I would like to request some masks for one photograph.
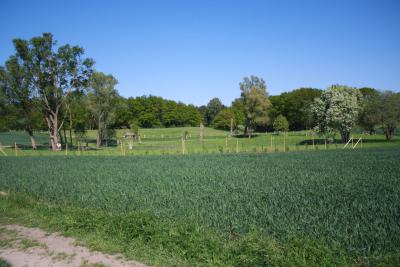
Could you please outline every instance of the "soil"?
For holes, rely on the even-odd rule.
[[[29,228],[18,225],[0,225],[0,257],[8,262],[13,266],[18,267],[29,267],[38,266],[42,267],[49,266],[59,267],[63,266],[80,267],[101,266],[130,267],[144,267],[147,265],[133,261],[126,261],[119,255],[109,255],[104,253],[92,251],[85,247],[78,245],[75,239],[62,236],[56,233],[50,234],[38,228]]]

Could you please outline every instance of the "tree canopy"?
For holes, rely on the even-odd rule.
[[[357,89],[351,87],[340,85],[333,85],[322,93],[320,98],[315,98],[312,109],[316,124],[317,131],[324,134],[331,134],[332,132],[339,131],[343,142],[347,142],[350,137],[350,131],[356,124],[360,110],[361,110],[360,104],[361,94]]]
[[[268,98],[266,84],[264,80],[256,76],[252,76],[248,77],[245,77],[240,84],[241,95],[241,99],[243,104],[245,117],[244,124],[245,122],[245,135],[249,128],[256,129],[254,128],[265,126],[269,123],[269,110],[272,105]]]

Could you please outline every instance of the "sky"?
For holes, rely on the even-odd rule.
[[[74,1],[26,1],[0,0],[0,65],[4,64],[8,57],[14,53],[12,38],[28,39],[46,32],[51,32],[60,45],[67,43],[85,48],[85,55],[96,60],[95,70],[114,75],[119,82],[117,88],[121,95],[127,97],[133,96],[152,95],[196,105],[206,104],[212,97],[219,97],[226,106],[240,95],[239,83],[245,76],[256,75],[266,80],[268,94],[274,95],[301,87],[311,87],[324,89],[333,84],[342,84],[357,87],[372,87],[382,90],[400,91],[400,0],[337,0],[333,1],[315,0],[266,0],[262,1],[244,0],[226,0],[104,1],[100,0]]]

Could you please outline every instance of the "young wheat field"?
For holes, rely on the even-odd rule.
[[[95,248],[123,252],[126,256],[152,264],[165,265],[206,265],[229,266],[294,265],[312,266],[331,265],[397,265],[400,260],[400,148],[368,148],[357,150],[336,150],[263,154],[255,153],[249,154],[101,157],[3,157],[0,162],[0,189],[9,193],[9,197],[0,198],[2,218],[26,217],[39,224],[80,236]]]

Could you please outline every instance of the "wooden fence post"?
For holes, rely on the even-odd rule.
[[[237,138],[236,147],[236,153],[239,153],[239,141]]]
[[[126,155],[125,146],[124,140],[122,140],[123,156],[125,156]]]
[[[181,143],[182,147],[182,155],[186,154],[185,153],[185,148],[184,139],[182,136],[181,140],[182,144]]]
[[[327,140],[325,135],[325,149],[327,149]]]
[[[65,155],[68,155],[68,142],[66,142],[65,147]]]
[[[270,141],[271,151],[273,148],[273,136],[271,131],[271,136]]]
[[[286,152],[286,137],[285,139],[286,136],[284,132],[284,140],[283,147],[283,151]]]
[[[18,154],[17,149],[17,145],[15,141],[14,145],[15,151],[15,155],[17,158]]]
[[[314,135],[314,131],[312,134],[312,141],[313,149],[315,149]]]

